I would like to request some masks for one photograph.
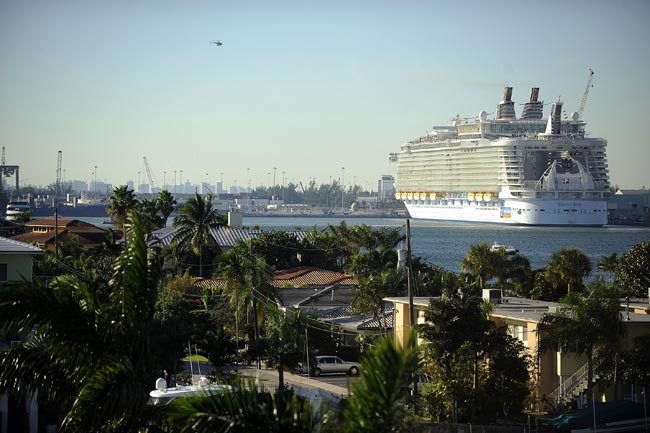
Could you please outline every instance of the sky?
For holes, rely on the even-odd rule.
[[[445,125],[453,116],[473,117],[483,110],[493,113],[506,85],[512,86],[518,116],[533,86],[540,87],[540,99],[551,103],[561,96],[567,113],[578,109],[591,67],[595,73],[584,115],[589,135],[607,138],[610,182],[623,188],[650,187],[650,135],[645,129],[650,118],[650,2],[646,1],[415,1],[146,1],[58,1],[0,0],[0,145],[5,147],[7,165],[20,165],[21,184],[48,185],[56,180],[57,153],[60,149],[65,180],[99,180],[118,185],[144,177],[145,156],[158,184],[182,181],[261,186],[284,181],[325,183],[340,179],[376,190],[377,178],[395,171],[387,156],[406,141],[419,137],[434,125]]]

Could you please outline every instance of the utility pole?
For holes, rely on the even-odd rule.
[[[255,261],[253,251],[253,240],[251,237],[250,242],[250,258],[252,267],[251,268],[251,274],[252,296],[252,303],[254,326],[255,340],[256,350],[256,354],[257,370],[261,369],[261,365],[259,353],[259,327],[257,311],[257,304],[255,284],[255,267]]]
[[[412,264],[411,238],[410,233],[410,219],[406,219],[406,223],[407,261],[407,284],[409,307],[409,316],[410,332],[414,332],[414,328],[416,321],[415,316],[413,296],[414,288],[413,290],[414,282]],[[418,395],[418,388],[417,375],[412,373],[412,381],[413,389],[412,394],[414,397]],[[417,344],[417,340],[415,340],[415,344]]]

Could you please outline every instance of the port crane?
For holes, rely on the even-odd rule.
[[[589,92],[591,87],[593,87],[592,81],[593,82],[594,71],[590,68],[588,78],[578,111],[579,115],[579,119],[583,119],[583,114],[587,101]]]
[[[156,187],[156,183],[157,183],[148,163],[147,157],[143,157],[144,166],[146,171],[150,186],[150,191],[153,193],[154,188]]]
[[[6,165],[5,156],[5,148],[3,145],[2,149],[0,171],[0,195],[4,194],[4,189],[5,183],[3,177],[10,177],[15,175],[15,189],[16,193],[20,191],[19,182],[19,166],[15,165]]]

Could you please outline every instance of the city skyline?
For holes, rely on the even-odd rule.
[[[66,179],[101,180],[116,186],[145,175],[144,156],[159,183],[173,175],[196,184],[206,181],[251,186],[268,185],[272,176],[305,182],[313,177],[319,185],[341,177],[345,184],[374,185],[382,174],[395,174],[387,154],[398,151],[401,144],[456,116],[474,117],[482,110],[493,113],[506,85],[512,86],[518,116],[532,86],[540,87],[540,98],[549,104],[561,96],[567,112],[578,111],[590,67],[596,72],[584,114],[589,134],[607,139],[610,182],[623,188],[650,186],[645,166],[650,157],[643,123],[648,112],[650,57],[644,43],[650,39],[650,5],[640,0],[616,4],[603,1],[549,2],[543,3],[500,1],[494,3],[464,2],[463,14],[457,2],[335,2],[307,4],[293,1],[235,3],[198,1],[182,2],[56,2],[0,2],[0,54],[4,60],[0,75],[0,144],[6,148],[6,163],[21,166],[21,184],[47,185],[55,182],[57,151],[62,151]],[[209,43],[218,39],[223,46]]]

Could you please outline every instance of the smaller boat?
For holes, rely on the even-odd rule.
[[[6,221],[25,221],[29,220],[30,216],[31,208],[30,204],[28,200],[15,200],[8,203],[6,207]]]
[[[493,252],[497,252],[503,250],[506,255],[515,255],[520,251],[512,246],[507,246],[497,243],[499,242],[494,242],[490,249]]]
[[[201,377],[197,384],[189,385],[177,385],[174,387],[167,387],[167,381],[163,378],[156,379],[156,389],[149,392],[150,400],[150,404],[156,406],[167,405],[177,398],[181,398],[193,396],[221,394],[234,390],[231,386],[222,384],[210,383],[206,377]]]

